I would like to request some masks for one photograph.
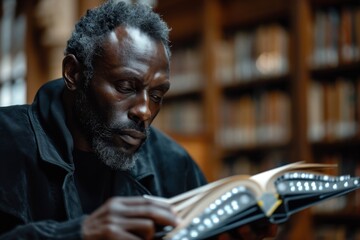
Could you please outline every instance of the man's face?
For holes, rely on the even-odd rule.
[[[129,169],[137,158],[135,154],[147,137],[147,130],[160,109],[163,97],[169,88],[169,63],[164,46],[160,42],[152,39],[137,29],[128,27],[119,27],[109,34],[104,45],[104,50],[99,56],[95,57],[94,68],[94,75],[89,84],[88,88],[79,92],[77,96],[76,113],[94,151],[106,164],[119,169]]]

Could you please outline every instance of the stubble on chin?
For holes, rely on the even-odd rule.
[[[136,152],[132,154],[128,154],[123,152],[117,147],[113,146],[109,146],[109,144],[104,142],[102,139],[98,139],[95,137],[92,142],[93,142],[93,147],[94,151],[100,160],[106,165],[114,169],[119,170],[127,171],[131,169],[135,166],[135,164],[139,157],[139,153],[137,152]]]

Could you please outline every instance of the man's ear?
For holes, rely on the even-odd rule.
[[[63,77],[65,81],[66,87],[71,91],[73,91],[77,89],[80,84],[82,73],[82,69],[81,65],[77,59],[74,54],[69,54],[64,57],[62,65],[62,71]]]

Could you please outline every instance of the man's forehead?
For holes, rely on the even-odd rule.
[[[157,58],[161,62],[168,65],[169,63],[169,58],[164,45],[160,40],[156,40],[151,37],[146,33],[137,28],[129,26],[119,26],[109,33],[105,39],[103,46],[103,53],[107,57],[101,60],[109,63],[107,64],[112,64],[113,58],[121,57],[121,61],[130,61],[134,57],[138,59],[142,59]],[[112,59],[105,59],[110,57]]]
[[[149,67],[162,67],[167,73],[169,70],[169,59],[165,47],[161,41],[162,40],[155,40],[144,32],[137,28],[120,26],[115,29],[108,34],[103,41],[101,53],[95,57],[96,64],[95,65],[97,69],[104,68],[108,69],[121,67],[122,68],[131,66],[132,68],[141,69],[145,69]]]
[[[111,31],[107,39],[111,46],[112,45],[116,45],[124,47],[135,47],[139,50],[137,51],[143,52],[147,51],[152,48],[157,44],[155,40],[154,40],[148,35],[137,28],[128,26],[120,26]]]

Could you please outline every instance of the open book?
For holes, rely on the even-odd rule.
[[[309,163],[298,162],[290,164],[251,176],[241,175],[237,175],[219,180],[168,199],[150,196],[145,197],[168,203],[174,206],[175,211],[182,220],[176,228],[172,229],[164,234],[163,239],[170,239],[174,240],[187,239],[205,239],[218,234],[252,222],[262,218],[267,217],[270,222],[277,224],[286,221],[290,215],[294,213],[328,199],[345,194],[349,192],[360,188],[360,177],[340,176],[330,176],[321,172],[327,168],[333,168],[337,165]]]

